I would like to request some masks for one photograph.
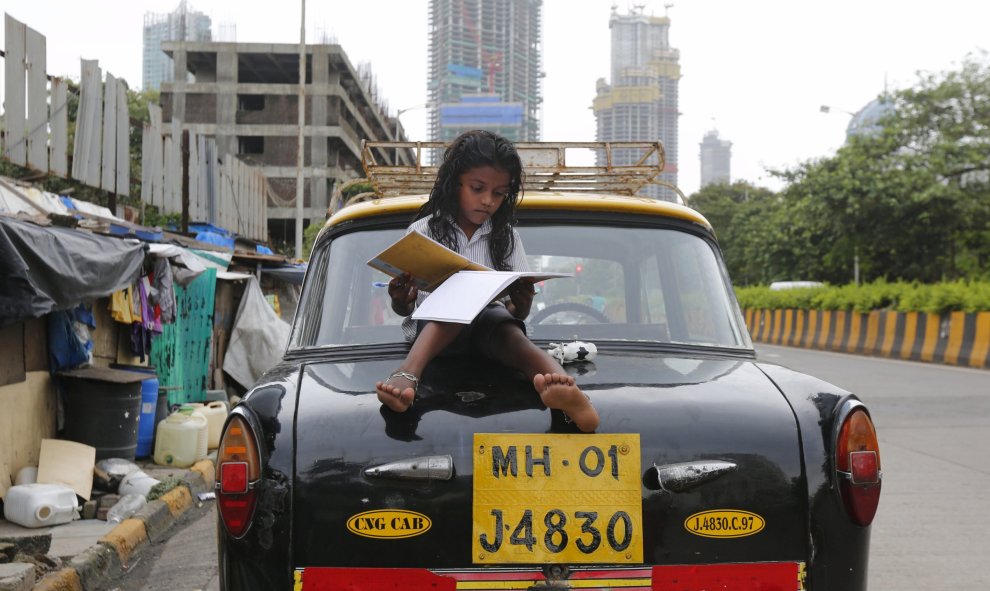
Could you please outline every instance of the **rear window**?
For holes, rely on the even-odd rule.
[[[614,226],[539,225],[518,227],[529,261],[530,269],[574,273],[574,277],[548,280],[540,284],[527,325],[533,340],[643,341],[737,348],[752,348],[726,278],[723,265],[712,245],[697,235],[673,228],[618,228]],[[385,285],[390,277],[368,266],[365,262],[404,234],[404,229],[360,231],[336,237],[312,263],[304,302],[294,327],[291,348],[402,342],[401,317],[392,312]]]

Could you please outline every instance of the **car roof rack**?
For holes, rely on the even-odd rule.
[[[665,166],[665,154],[662,142],[518,142],[515,146],[522,162],[525,175],[524,189],[527,193],[556,191],[634,195],[638,190],[656,179]],[[439,160],[448,144],[441,142],[393,142],[364,140],[362,148],[362,164],[378,198],[429,193],[434,184],[439,166],[424,163],[429,152],[433,150],[435,161]],[[383,161],[382,156],[395,155],[402,150],[411,150],[415,156],[415,164],[401,165]],[[585,156],[589,150],[597,156],[597,162],[604,162],[604,166],[567,164],[568,151],[572,152],[572,160]],[[573,151],[585,152],[581,156]]]

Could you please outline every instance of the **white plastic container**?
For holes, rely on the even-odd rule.
[[[137,470],[124,476],[119,485],[118,491],[121,496],[136,494],[147,496],[151,489],[161,481],[150,476],[142,470]]]
[[[78,504],[75,492],[66,486],[55,484],[32,483],[13,486],[7,491],[4,501],[4,516],[6,520],[29,528],[46,527],[70,522],[77,517]]]
[[[190,415],[197,410],[205,406],[203,403],[195,402],[188,402],[182,404],[177,412],[188,415]]]
[[[208,422],[208,428],[207,449],[215,449],[219,447],[220,439],[223,425],[227,416],[227,411],[226,406],[223,402],[217,401],[212,401],[201,407],[196,409],[191,413],[194,415],[200,415],[206,418]]]
[[[34,466],[29,466],[20,469],[15,478],[14,484],[19,485],[36,483],[38,468]]]
[[[200,415],[188,415],[180,413],[173,413],[164,420],[160,422],[157,428],[154,458],[155,463],[163,466],[189,467],[198,460],[206,457],[207,451],[208,424],[206,418]]]

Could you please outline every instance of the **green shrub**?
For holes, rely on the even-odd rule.
[[[742,309],[809,309],[854,311],[864,313],[874,310],[890,310],[904,312],[944,313],[954,311],[975,312],[990,311],[990,282],[970,281],[959,281],[934,284],[925,284],[898,282],[890,283],[882,280],[868,284],[801,288],[772,291],[766,286],[736,288],[736,295]]]

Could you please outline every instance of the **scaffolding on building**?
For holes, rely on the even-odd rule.
[[[448,141],[467,128],[478,128],[496,131],[514,141],[535,141],[539,139],[539,116],[541,105],[541,2],[537,0],[431,0],[429,7],[430,28],[428,101],[430,106],[429,121],[429,137],[435,141]],[[492,121],[493,108],[502,113]],[[479,105],[478,97],[485,97],[485,105]]]
[[[169,13],[145,13],[143,21],[143,68],[142,85],[144,89],[159,89],[162,83],[174,80],[173,61],[161,50],[161,42],[166,41],[213,41],[212,22],[210,17],[194,8],[185,0],[181,0],[175,10]],[[233,25],[224,25],[223,34],[236,37],[236,28],[230,29]]]

